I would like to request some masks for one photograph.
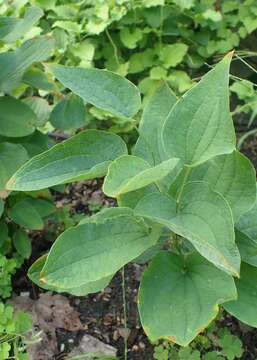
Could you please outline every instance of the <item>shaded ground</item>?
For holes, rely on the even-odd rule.
[[[128,359],[133,360],[151,360],[152,356],[153,348],[147,339],[140,325],[136,302],[140,276],[144,268],[136,264],[128,264],[125,269],[126,297],[126,303],[128,318],[128,329],[127,334],[124,325],[124,315],[122,285],[122,279],[121,272],[117,273],[109,285],[103,292],[85,297],[75,297],[67,295],[71,304],[80,314],[80,319],[83,325],[86,325],[87,330],[82,330],[70,332],[61,328],[56,328],[56,334],[58,345],[58,352],[54,359],[66,359],[69,351],[78,344],[83,334],[87,333],[114,347],[118,350],[118,355],[122,360],[124,351],[124,337],[128,335]],[[111,199],[109,199],[102,194],[101,189],[101,181],[93,181],[81,182],[69,186],[64,195],[56,194],[56,200],[57,206],[70,204],[72,213],[79,213],[91,215],[94,210],[94,204],[100,203],[106,206],[112,206],[116,203]],[[26,276],[26,271],[31,263],[43,253],[49,249],[50,245],[45,232],[35,232],[32,234],[33,242],[33,256],[16,275],[14,281],[14,287],[17,294],[28,290],[32,299],[37,299],[41,290],[29,281]],[[222,325],[230,328],[233,333],[239,336],[243,343],[245,351],[242,360],[257,360],[257,330],[251,329],[241,324],[236,320],[226,315]],[[257,140],[250,137],[241,150],[250,158],[257,168]]]

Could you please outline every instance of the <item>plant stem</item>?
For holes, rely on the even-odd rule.
[[[186,171],[183,179],[181,187],[180,187],[176,202],[177,202],[177,207],[179,203],[185,186],[192,169],[191,167],[186,167]]]
[[[127,324],[127,314],[126,301],[126,297],[125,280],[125,271],[123,266],[121,273],[122,275],[122,293],[123,303],[124,321],[125,334],[124,341],[124,360],[127,360]]]

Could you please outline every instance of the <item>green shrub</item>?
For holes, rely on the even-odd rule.
[[[248,325],[257,326],[255,311],[256,291],[256,178],[255,171],[250,161],[236,149],[234,128],[229,109],[229,68],[233,53],[229,53],[191,89],[178,99],[165,83],[156,91],[144,109],[139,126],[139,137],[132,154],[128,156],[126,146],[120,137],[109,132],[97,130],[86,130],[34,157],[18,170],[8,182],[7,189],[14,191],[34,191],[59,184],[98,177],[106,175],[103,186],[104,193],[117,199],[119,207],[103,210],[61,234],[52,247],[48,255],[40,258],[32,265],[28,275],[34,282],[45,288],[82,295],[98,291],[106,286],[116,271],[130,261],[152,260],[142,276],[138,303],[142,324],[147,335],[153,341],[164,338],[183,346],[187,345],[217,316],[219,305]],[[104,70],[72,68],[54,65],[50,67],[57,79],[84,100],[100,108],[124,116],[134,116],[140,108],[140,98],[138,89],[124,78]],[[162,236],[163,231],[168,229],[168,235]]]

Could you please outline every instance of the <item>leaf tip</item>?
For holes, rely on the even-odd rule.
[[[14,186],[16,182],[16,179],[13,175],[7,182],[5,186],[5,189],[8,190],[14,190]]]
[[[233,50],[229,52],[225,55],[225,59],[228,59],[230,61],[232,58],[235,52],[235,50]]]

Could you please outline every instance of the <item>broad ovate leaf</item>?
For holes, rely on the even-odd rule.
[[[57,292],[66,292],[73,295],[78,296],[85,296],[91,293],[94,293],[102,290],[108,285],[112,278],[112,275],[94,282],[91,282],[81,286],[77,287],[73,287],[65,289],[60,289],[56,287],[46,284],[40,280],[40,274],[44,266],[46,261],[47,255],[43,255],[35,261],[29,269],[28,276],[35,284],[44,289]]]
[[[148,101],[143,111],[142,117],[139,126],[139,131],[140,135],[133,151],[134,155],[142,157],[152,165],[157,164],[166,159],[161,138],[161,130],[164,122],[171,109],[175,103],[177,99],[169,87],[165,82],[155,92]]]
[[[0,99],[0,135],[8,137],[21,137],[29,135],[34,132],[37,120],[36,114],[32,110],[29,106],[18,99],[10,96],[2,96]]]
[[[109,167],[107,175],[104,182],[103,189],[104,193],[109,196],[114,197],[118,197],[122,194],[137,190],[150,184],[155,183],[162,179],[175,169],[178,165],[180,161],[179,159],[175,158],[167,160],[155,166],[151,167],[146,161],[141,158],[131,155],[124,155],[113,161]]]
[[[143,220],[132,216],[125,215],[106,219],[102,222],[98,221],[85,223],[69,229],[59,236],[51,249],[41,273],[41,280],[47,284],[62,289],[81,286],[110,276],[120,269],[121,267],[141,254],[148,248],[155,244],[159,235],[159,228],[157,232],[146,224]]]
[[[42,230],[44,226],[44,223],[40,213],[38,212],[37,208],[26,199],[22,199],[16,203],[10,208],[9,213],[9,217],[17,224],[23,227],[33,230]]]
[[[205,329],[218,313],[219,305],[225,302],[236,298],[236,290],[233,278],[215,267],[198,254],[194,254],[184,257],[173,254],[170,252],[160,252],[153,260],[148,268],[144,272],[141,283],[139,293],[139,311],[144,330],[151,341],[155,341],[161,338],[167,339],[180,345],[186,346],[201,332]]]
[[[257,314],[256,310],[257,294],[257,268],[252,266],[245,263],[242,263],[240,275],[240,279],[235,280],[236,285],[238,294],[238,298],[235,300],[223,305],[223,306],[229,313],[237,318],[241,321],[253,327],[257,327]]]
[[[202,78],[198,84],[188,91],[179,99],[170,112],[165,122],[162,130],[163,146],[168,157],[178,157],[187,165],[195,166],[206,161],[211,158],[221,154],[231,153],[235,148],[235,135],[232,121],[229,109],[229,70],[232,54],[230,52],[227,56]]]
[[[233,212],[234,221],[238,221],[239,217],[253,207],[256,199],[256,175],[255,170],[250,160],[238,151],[234,151],[233,153],[224,155],[218,156],[193,169],[189,181],[198,180],[208,182],[213,189],[223,195],[228,202]]]
[[[50,69],[58,80],[66,87],[79,96],[87,102],[99,108],[112,113],[115,115],[129,118],[134,116],[138,111],[141,105],[140,94],[136,86],[134,85],[128,80],[116,74],[106,70],[96,69],[90,69],[75,67],[70,67],[58,65],[49,65]]]
[[[118,136],[109,132],[94,130],[86,130],[54,146],[50,149],[34,157],[21,168],[16,173],[8,183],[8,189],[13,190],[26,191],[37,190],[56,185],[83,179],[89,179],[106,175],[109,163],[119,156],[127,152],[126,146],[122,139]]]
[[[7,93],[19,85],[24,73],[29,66],[36,62],[45,60],[49,57],[54,46],[54,42],[52,38],[46,36],[37,38],[27,41],[21,45],[18,49],[0,54],[0,90]]]
[[[0,143],[0,191],[4,189],[6,184],[6,183],[19,167],[23,165],[28,159],[28,154],[26,150],[22,145],[18,144],[14,144],[6,142],[2,142],[4,143]]]
[[[198,251],[203,256],[219,268],[232,275],[239,276],[240,262],[240,255],[235,243],[235,238],[232,212],[227,202],[222,195],[213,191],[207,183],[201,182],[192,182],[185,186],[179,203],[167,195],[160,193],[153,193],[140,200],[135,209],[135,213],[165,225],[177,234],[188,239]]]
[[[72,94],[57,103],[51,113],[50,120],[51,123],[55,128],[60,129],[68,130],[69,129],[76,129],[86,125],[86,121],[85,116],[86,118],[85,106],[83,100],[76,95]]]

